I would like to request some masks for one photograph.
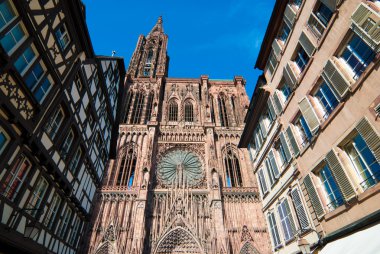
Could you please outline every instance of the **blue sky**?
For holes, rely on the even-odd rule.
[[[242,75],[247,81],[247,92],[250,97],[260,71],[253,69],[258,53],[274,4],[275,0],[197,0],[189,1],[167,0],[160,1],[148,0],[143,1],[129,0],[84,0],[86,7],[86,16],[90,34],[96,54],[101,55],[111,55],[112,50],[116,50],[117,56],[124,57],[126,68],[137,43],[138,36],[142,34],[147,35],[156,22],[158,17],[162,14],[164,31],[169,36],[168,53],[170,57],[169,76],[174,77],[198,78],[206,73],[212,79],[232,79],[234,75]]]

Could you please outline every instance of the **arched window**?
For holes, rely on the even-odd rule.
[[[149,76],[150,74],[151,69],[152,65],[153,51],[154,50],[150,49],[147,56],[146,61],[144,68],[144,76]]]
[[[214,106],[214,98],[212,97],[211,96],[209,100],[211,101],[211,110],[210,108],[211,114],[211,119],[212,123],[215,123],[215,119]]]
[[[150,65],[152,62],[153,55],[153,51],[151,48],[148,53],[147,60],[146,61],[146,65]]]
[[[242,186],[242,182],[240,166],[238,158],[231,148],[227,148],[225,152],[224,158],[226,181],[225,180],[226,187],[240,187]]]
[[[137,92],[135,96],[134,104],[130,121],[131,124],[139,124],[141,121],[142,115],[142,111],[144,103],[145,95],[141,92]]]
[[[169,108],[168,115],[169,121],[178,121],[178,104],[173,100],[169,102]]]
[[[229,126],[227,114],[227,111],[224,98],[221,96],[219,96],[218,99],[219,114],[221,126],[229,127],[227,126]]]
[[[237,116],[238,112],[236,110],[235,101],[235,97],[231,97],[232,110],[234,115],[236,124],[238,124],[238,114]]]
[[[133,98],[133,91],[129,91],[127,95],[125,112],[124,121],[122,122],[126,123],[128,122],[128,118],[132,102]]]
[[[185,122],[193,122],[194,120],[193,103],[192,105],[191,101],[186,101],[185,104]]]
[[[144,124],[147,124],[151,119],[152,110],[153,104],[153,100],[154,96],[153,92],[151,92],[148,97],[148,101],[147,104],[145,117]]]
[[[126,186],[131,187],[133,184],[133,182],[135,175],[137,159],[136,149],[135,145],[129,145],[122,149],[121,154],[119,158],[119,165],[118,163],[119,170],[116,184],[119,186]]]

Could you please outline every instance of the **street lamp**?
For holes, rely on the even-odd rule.
[[[37,220],[30,220],[25,226],[24,233],[24,237],[33,239],[37,236],[41,229],[41,227],[38,222]],[[25,211],[34,211],[38,212],[44,209],[40,208],[21,208],[23,209],[18,209],[17,212],[12,215],[10,224],[11,226],[15,221],[18,213]],[[10,226],[8,227],[8,231],[10,230]]]
[[[34,239],[38,234],[41,228],[36,222],[31,221],[26,224],[24,232],[24,236],[25,238],[29,238]]]

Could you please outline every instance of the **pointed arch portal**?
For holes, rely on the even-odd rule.
[[[201,247],[199,243],[190,232],[181,227],[177,227],[165,235],[162,240],[158,242],[158,245],[156,249],[155,254],[204,254]]]

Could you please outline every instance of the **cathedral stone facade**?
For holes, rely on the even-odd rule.
[[[256,181],[253,174],[248,151],[236,148],[244,127],[244,118],[249,102],[245,89],[245,80],[241,77],[236,77],[232,80],[213,80],[204,75],[199,78],[168,78],[167,36],[163,31],[162,20],[160,17],[148,36],[140,36],[128,70],[125,85],[126,90],[120,110],[121,116],[117,146],[117,157],[109,162],[102,186],[98,191],[98,203],[94,211],[91,232],[89,232],[88,253],[150,253],[159,254],[264,253],[269,253],[269,240],[264,220]]]

